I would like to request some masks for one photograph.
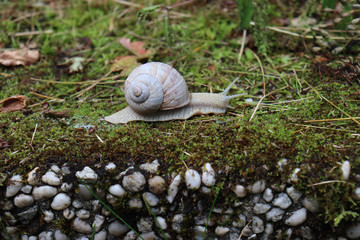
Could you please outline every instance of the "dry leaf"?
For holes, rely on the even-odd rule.
[[[120,75],[123,76],[128,76],[133,69],[140,65],[135,56],[120,56],[115,58],[111,67],[111,71],[114,72],[121,71]]]
[[[140,59],[147,58],[150,56],[151,52],[150,50],[147,50],[143,48],[144,43],[140,41],[131,42],[130,39],[124,37],[120,39],[120,43],[126,48],[134,54]]]
[[[2,106],[0,112],[1,113],[9,111],[15,111],[20,110],[26,107],[26,103],[27,97],[22,95],[17,95],[10,97],[0,101],[0,103]]]
[[[13,50],[7,50],[3,52],[0,53],[0,64],[7,66],[12,66],[23,65],[34,64],[39,58],[39,51],[37,50],[31,50],[27,48],[21,48],[23,49]]]
[[[0,149],[2,149],[8,147],[9,145],[6,141],[0,138]]]

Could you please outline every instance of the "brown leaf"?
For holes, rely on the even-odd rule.
[[[148,58],[151,54],[151,51],[143,48],[144,43],[140,41],[131,42],[130,39],[124,37],[120,39],[120,43],[126,48],[134,54],[140,59]]]
[[[0,101],[0,103],[2,106],[0,112],[1,113],[9,111],[15,111],[20,110],[26,107],[26,103],[27,97],[22,95],[17,95],[10,97]]]
[[[112,72],[116,72],[121,71],[120,75],[123,76],[128,76],[133,69],[140,65],[135,56],[120,56],[115,58],[112,65],[110,69],[111,69]]]
[[[7,50],[3,52],[0,53],[0,64],[7,66],[11,66],[24,65],[34,64],[39,58],[39,51],[37,50],[31,50],[27,48],[21,48],[23,49],[13,50]]]
[[[8,147],[9,145],[6,141],[0,138],[0,149],[2,149]]]

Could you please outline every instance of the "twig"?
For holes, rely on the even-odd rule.
[[[241,240],[241,238],[244,233],[246,229],[250,224],[253,220],[252,218],[247,225],[243,228],[238,239],[239,240]]]
[[[29,36],[43,34],[48,34],[53,33],[53,30],[46,30],[44,31],[36,31],[22,32],[16,33],[13,35],[14,37]]]
[[[242,57],[245,45],[245,41],[247,32],[245,28],[243,31],[243,35],[242,38],[240,51],[238,57],[238,64],[241,65],[242,65],[241,62],[241,57]]]
[[[352,120],[351,118],[336,118],[334,119],[324,119],[314,120],[310,120],[304,121],[305,123],[320,122],[328,122],[337,121]],[[353,119],[360,119],[360,117],[353,117]]]
[[[32,144],[36,133],[38,124],[36,123],[34,131],[32,135],[32,139],[31,140],[30,145],[32,148]]]
[[[104,142],[95,132],[95,135],[101,143],[105,143]]]
[[[328,180],[330,181],[325,181],[313,184],[308,185],[307,187],[311,187],[321,185],[333,183],[347,183],[346,181],[340,180]]]
[[[81,96],[86,92],[90,90],[94,87],[99,83],[102,81],[112,73],[112,71],[109,71],[109,72],[104,75],[104,76],[97,80],[90,86],[84,89],[77,94],[76,97],[80,97]]]
[[[66,100],[58,98],[48,96],[34,92],[29,92],[32,94],[43,98],[59,101],[61,101],[62,102]]]
[[[113,0],[116,2],[127,6],[139,8],[142,8],[143,6],[139,4],[128,1],[122,0]]]

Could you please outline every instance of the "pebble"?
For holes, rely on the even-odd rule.
[[[21,175],[15,175],[10,178],[9,183],[6,189],[6,192],[5,197],[8,198],[9,198],[15,195],[20,191],[23,186],[22,180],[23,180]]]
[[[76,199],[72,201],[72,206],[75,208],[79,209],[83,207],[83,204],[80,200]]]
[[[54,236],[55,240],[69,240],[69,238],[59,230],[56,230],[54,234]]]
[[[56,195],[57,193],[57,189],[55,187],[44,185],[46,186],[42,186],[36,187],[34,188],[32,194],[33,197],[36,201],[50,198]]]
[[[248,186],[248,189],[254,194],[260,193],[263,192],[266,186],[266,182],[264,180],[260,180],[258,181],[257,181],[253,184]]]
[[[72,226],[74,229],[76,231],[80,233],[91,233],[92,231],[92,227],[86,222],[85,221],[78,218],[75,218],[75,219],[72,224]],[[109,227],[110,229],[110,226]]]
[[[270,210],[271,206],[272,205],[260,203],[256,203],[253,209],[254,213],[257,214],[261,214],[265,213]]]
[[[31,185],[36,185],[38,183],[39,179],[39,173],[38,173],[40,169],[39,167],[35,167],[32,171],[30,171],[28,175],[27,182]]]
[[[123,197],[126,193],[122,186],[120,184],[116,184],[109,187],[109,192],[113,195],[117,197]]]
[[[151,163],[147,163],[143,164],[140,165],[140,169],[144,170],[150,173],[155,174],[158,170],[158,168],[160,165],[158,161],[159,160],[155,160]]]
[[[190,169],[185,172],[185,179],[186,185],[188,189],[195,190],[199,188],[201,184],[201,179],[200,175],[196,170]]]
[[[76,216],[80,219],[84,220],[89,218],[90,216],[90,212],[88,210],[82,209],[77,211],[76,212]]]
[[[48,210],[43,210],[44,216],[44,221],[48,223],[52,222],[54,219],[54,213],[52,211]]]
[[[209,187],[214,186],[216,181],[215,176],[216,175],[214,169],[212,168],[210,163],[207,163],[203,166],[202,171],[203,169],[202,176],[202,180],[203,184]]]
[[[265,227],[264,228],[264,223],[262,219],[256,216],[253,217],[252,225],[252,229],[255,234],[261,233],[263,232]]]
[[[173,180],[170,185],[168,190],[168,194],[166,198],[169,203],[172,203],[174,200],[178,192],[178,187],[181,182],[181,177],[179,173]]]
[[[121,236],[126,233],[129,229],[126,225],[121,223],[118,221],[113,221],[108,227],[109,234],[114,235],[112,236],[117,236],[117,237]]]
[[[22,194],[17,195],[14,199],[14,205],[19,208],[27,207],[33,204],[34,202],[34,198],[30,195]]]
[[[34,205],[26,210],[17,214],[18,218],[23,224],[27,224],[37,215],[39,207],[37,206],[39,205]]]
[[[39,234],[39,239],[44,240],[52,240],[53,238],[53,232],[51,231],[44,231]]]
[[[65,210],[64,208],[63,215],[64,217],[69,220],[73,218],[75,216],[75,212],[74,211],[69,209],[70,208],[66,208]]]
[[[143,233],[149,232],[153,230],[152,229],[153,222],[152,218],[148,217],[142,217],[142,219],[141,217],[137,223],[138,230]]]
[[[354,194],[355,192],[355,197],[358,199],[360,199],[360,187],[359,187],[355,189]]]
[[[273,205],[281,208],[284,209],[288,208],[292,203],[291,199],[289,197],[286,193],[280,193],[272,202]]]
[[[300,168],[295,168],[290,178],[291,183],[292,182],[296,182],[294,183],[298,182],[299,178],[298,180],[298,175],[301,170]]]
[[[99,232],[94,235],[94,240],[106,240],[107,236],[107,234],[106,230],[103,230]]]
[[[136,209],[140,209],[144,206],[143,205],[142,201],[138,198],[134,198],[130,199],[128,203],[130,208]]]
[[[165,219],[162,217],[156,217],[156,226],[157,226],[163,230],[165,230],[167,228],[167,224]]]
[[[93,183],[97,181],[98,175],[95,173],[96,172],[89,167],[87,166],[81,171],[77,171],[75,175],[76,175],[77,178],[87,183]]]
[[[45,173],[42,177],[42,181],[47,184],[54,186],[56,186],[60,185],[61,181],[59,177],[57,176],[55,172],[51,171],[49,171]]]
[[[285,211],[282,209],[278,208],[274,208],[272,209],[266,213],[266,219],[268,220],[272,220],[270,221],[276,222],[282,219],[283,215]]]
[[[22,187],[21,190],[23,193],[30,194],[32,190],[32,186],[30,185],[26,185]]]
[[[63,183],[61,186],[61,191],[64,192],[69,192],[72,188],[73,187],[72,183],[68,184],[70,183]]]
[[[144,194],[142,195],[145,202],[152,207],[156,206],[159,203],[160,199],[155,195],[149,192],[144,192],[146,193],[142,193]]]
[[[341,169],[343,174],[343,178],[346,182],[349,178],[351,170],[350,163],[349,161],[344,161],[344,162],[341,167]]]
[[[302,202],[303,206],[308,210],[314,213],[318,212],[319,210],[319,205],[318,201],[315,200],[307,197],[305,197]]]
[[[356,223],[352,225],[348,228],[347,228],[345,232],[347,237],[351,239],[359,239],[360,237],[360,222],[359,222],[357,223]]]
[[[97,232],[101,230],[103,225],[105,221],[105,217],[101,215],[97,214],[96,214],[94,218],[94,220],[92,226],[95,232]]]
[[[146,179],[145,178],[141,173],[136,171],[129,175],[124,176],[123,181],[122,179],[122,184],[125,189],[132,192],[137,192],[141,191],[144,187],[146,183]]]
[[[58,193],[54,198],[51,204],[52,209],[57,210],[63,210],[68,207],[71,203],[71,198],[67,195],[64,193]]]
[[[89,186],[86,186],[82,184],[79,184],[78,187],[78,194],[81,198],[85,200],[89,200],[93,198],[93,197],[92,193],[88,190],[88,187],[91,191],[93,189]]]
[[[285,224],[289,225],[290,226],[297,226],[301,224],[306,221],[307,216],[307,212],[305,208],[302,208],[298,210],[290,214],[292,215],[287,219],[285,220]]]
[[[141,240],[143,239],[144,240],[152,240],[157,239],[157,238],[154,232],[149,232],[147,233],[141,234],[141,238],[137,238],[138,240],[142,239]]]
[[[160,176],[155,176],[151,178],[150,177],[148,181],[149,189],[151,192],[158,195],[163,193],[165,189],[165,179]]]
[[[272,190],[270,188],[266,188],[263,194],[263,199],[267,202],[268,202],[272,201],[274,196]]]
[[[233,191],[236,195],[237,197],[242,198],[246,196],[246,190],[244,186],[240,185],[236,185],[235,188],[234,190],[233,188]]]
[[[283,159],[282,159],[279,161],[277,163],[280,171],[283,171],[283,167],[287,164],[288,160],[285,158]]]
[[[286,187],[286,191],[287,193],[294,202],[296,202],[300,199],[303,194],[303,193],[297,190],[292,186],[287,188]]]
[[[223,236],[229,232],[231,230],[227,227],[217,226],[215,229],[215,233],[216,235],[221,237],[222,236]]]
[[[63,175],[66,175],[71,174],[71,171],[69,167],[65,164],[61,167],[61,171]]]
[[[111,162],[112,163],[108,163],[105,167],[105,170],[109,172],[114,171],[116,169],[116,165],[115,164]]]

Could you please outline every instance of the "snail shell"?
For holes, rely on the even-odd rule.
[[[116,124],[121,123],[126,123],[132,121],[145,121],[149,122],[166,121],[177,119],[187,119],[195,115],[212,113],[217,114],[225,113],[226,109],[230,107],[229,100],[245,94],[240,94],[229,96],[227,94],[232,86],[237,80],[233,81],[222,93],[189,93],[188,88],[184,79],[175,69],[168,65],[158,62],[152,62],[139,66],[133,70],[126,80],[124,89],[126,99],[129,105],[124,109],[109,116],[105,117],[106,121]]]
[[[130,107],[136,112],[140,114],[150,114],[160,110],[166,110],[180,108],[188,104],[189,104],[191,96],[186,83],[184,79],[177,70],[166,64],[158,62],[151,62],[142,65],[134,69],[130,74],[126,80],[124,90],[126,99]]]

